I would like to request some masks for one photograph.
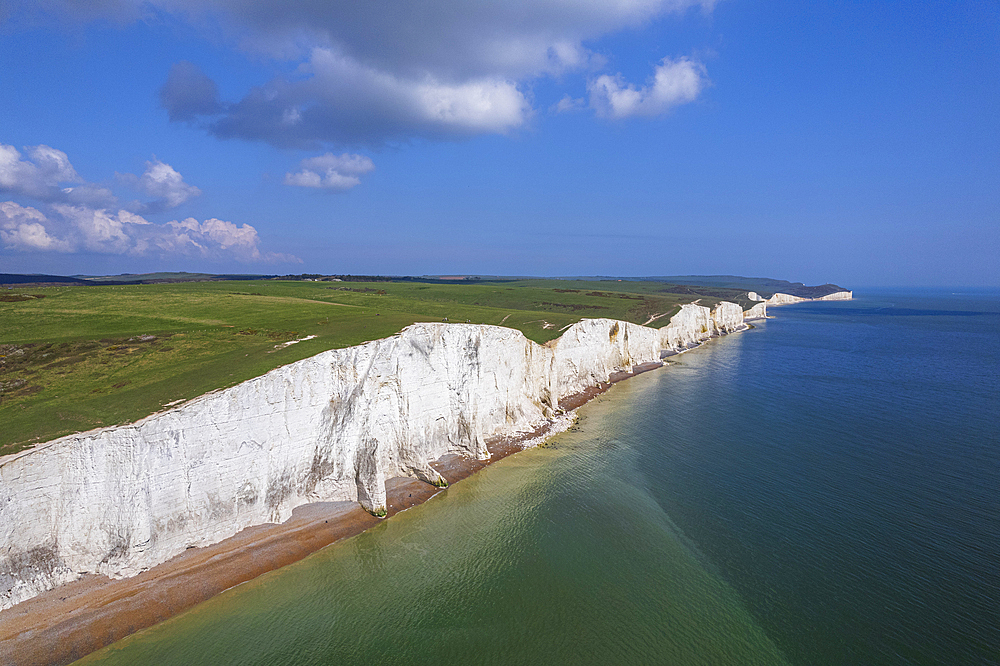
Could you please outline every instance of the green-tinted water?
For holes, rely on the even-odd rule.
[[[776,664],[784,660],[744,608],[738,596],[699,557],[647,491],[636,448],[618,439],[634,403],[652,377],[645,375],[620,386],[585,407],[580,424],[544,448],[526,451],[491,467],[368,532],[216,597],[183,615],[98,652],[80,663],[152,664],[513,663],[595,663]]]
[[[756,330],[720,339],[671,361],[676,365],[620,384],[581,410],[582,421],[547,447],[513,456],[369,532],[227,593],[177,618],[95,654],[86,664],[370,664],[375,663],[632,664],[1000,664],[1000,390],[1000,292],[932,292],[861,294],[857,301],[788,305]]]

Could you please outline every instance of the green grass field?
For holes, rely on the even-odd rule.
[[[469,322],[509,326],[540,344],[559,336],[562,329],[583,318],[609,317],[660,328],[681,305],[696,300],[710,308],[724,298],[750,307],[743,291],[715,288],[686,287],[650,282],[535,280],[440,284],[409,282],[320,282],[263,280],[112,286],[25,287],[0,293],[0,456],[62,435],[137,420],[169,405],[258,376],[274,368],[325,351],[390,336],[414,322]],[[280,344],[309,336],[317,337],[284,347]]]

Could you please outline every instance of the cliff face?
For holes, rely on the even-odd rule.
[[[781,293],[775,293],[766,303],[773,306],[795,303],[813,300],[820,300],[824,301],[831,300],[853,300],[853,291],[839,291],[816,298],[807,298]]]
[[[853,291],[838,291],[819,298],[815,300],[853,300]]]
[[[588,319],[571,326],[559,339],[553,348],[553,361],[554,379],[561,393],[560,397],[578,392],[602,382],[606,382],[612,373],[645,363],[659,361],[661,348],[661,330],[646,327],[626,322],[607,319]]]
[[[810,299],[808,299],[779,292],[772,295],[766,302],[769,305],[775,306],[794,303],[802,302]]]
[[[748,310],[744,312],[744,320],[765,319],[767,315],[766,311],[767,303],[763,301],[757,303]]]
[[[744,313],[741,307],[734,303],[726,302],[721,302],[711,314],[716,330],[721,333],[731,333],[744,327]]]
[[[681,311],[672,317],[668,326],[660,329],[660,345],[664,349],[680,351],[712,335],[714,328],[714,323],[711,317],[711,311],[707,308],[693,304],[686,304],[681,307]]]
[[[415,324],[393,337],[342,350],[328,351],[131,424],[64,437],[0,460],[0,610],[91,571],[114,577],[132,576],[189,548],[218,542],[251,525],[286,520],[294,507],[313,501],[356,500],[376,515],[385,509],[385,479],[405,475],[444,484],[429,463],[450,452],[487,459],[486,441],[492,437],[529,431],[554,415],[560,398],[608,380],[612,373],[659,360],[662,349],[682,350],[711,336],[743,327],[743,313],[737,305],[725,302],[714,311],[688,304],[661,330],[606,319],[586,320],[573,324],[553,346],[538,346],[515,330],[485,325]]]

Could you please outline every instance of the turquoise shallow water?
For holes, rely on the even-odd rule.
[[[673,360],[673,367],[625,381],[583,408],[580,424],[548,445],[507,459],[364,534],[225,593],[159,626],[135,635],[83,660],[95,664],[569,663],[752,664],[979,664],[1000,662],[1000,401],[996,387],[1000,366],[1000,295],[993,293],[883,292],[858,295],[854,302],[787,305],[754,331],[719,339]]]

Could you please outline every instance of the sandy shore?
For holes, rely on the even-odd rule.
[[[0,664],[22,666],[67,664],[135,632],[165,620],[229,588],[299,560],[335,542],[358,534],[381,522],[353,501],[313,503],[296,508],[285,523],[253,526],[224,541],[205,548],[193,548],[135,577],[115,580],[92,574],[34,597],[0,613]],[[487,443],[492,458],[481,461],[450,453],[432,464],[451,485],[488,465],[536,443],[550,433],[551,423],[528,433],[494,439]],[[394,478],[387,481],[387,517],[425,501],[443,490],[412,478]],[[662,366],[658,363],[650,363],[613,375],[610,381],[563,399],[559,406],[568,413],[611,387],[613,383]]]

